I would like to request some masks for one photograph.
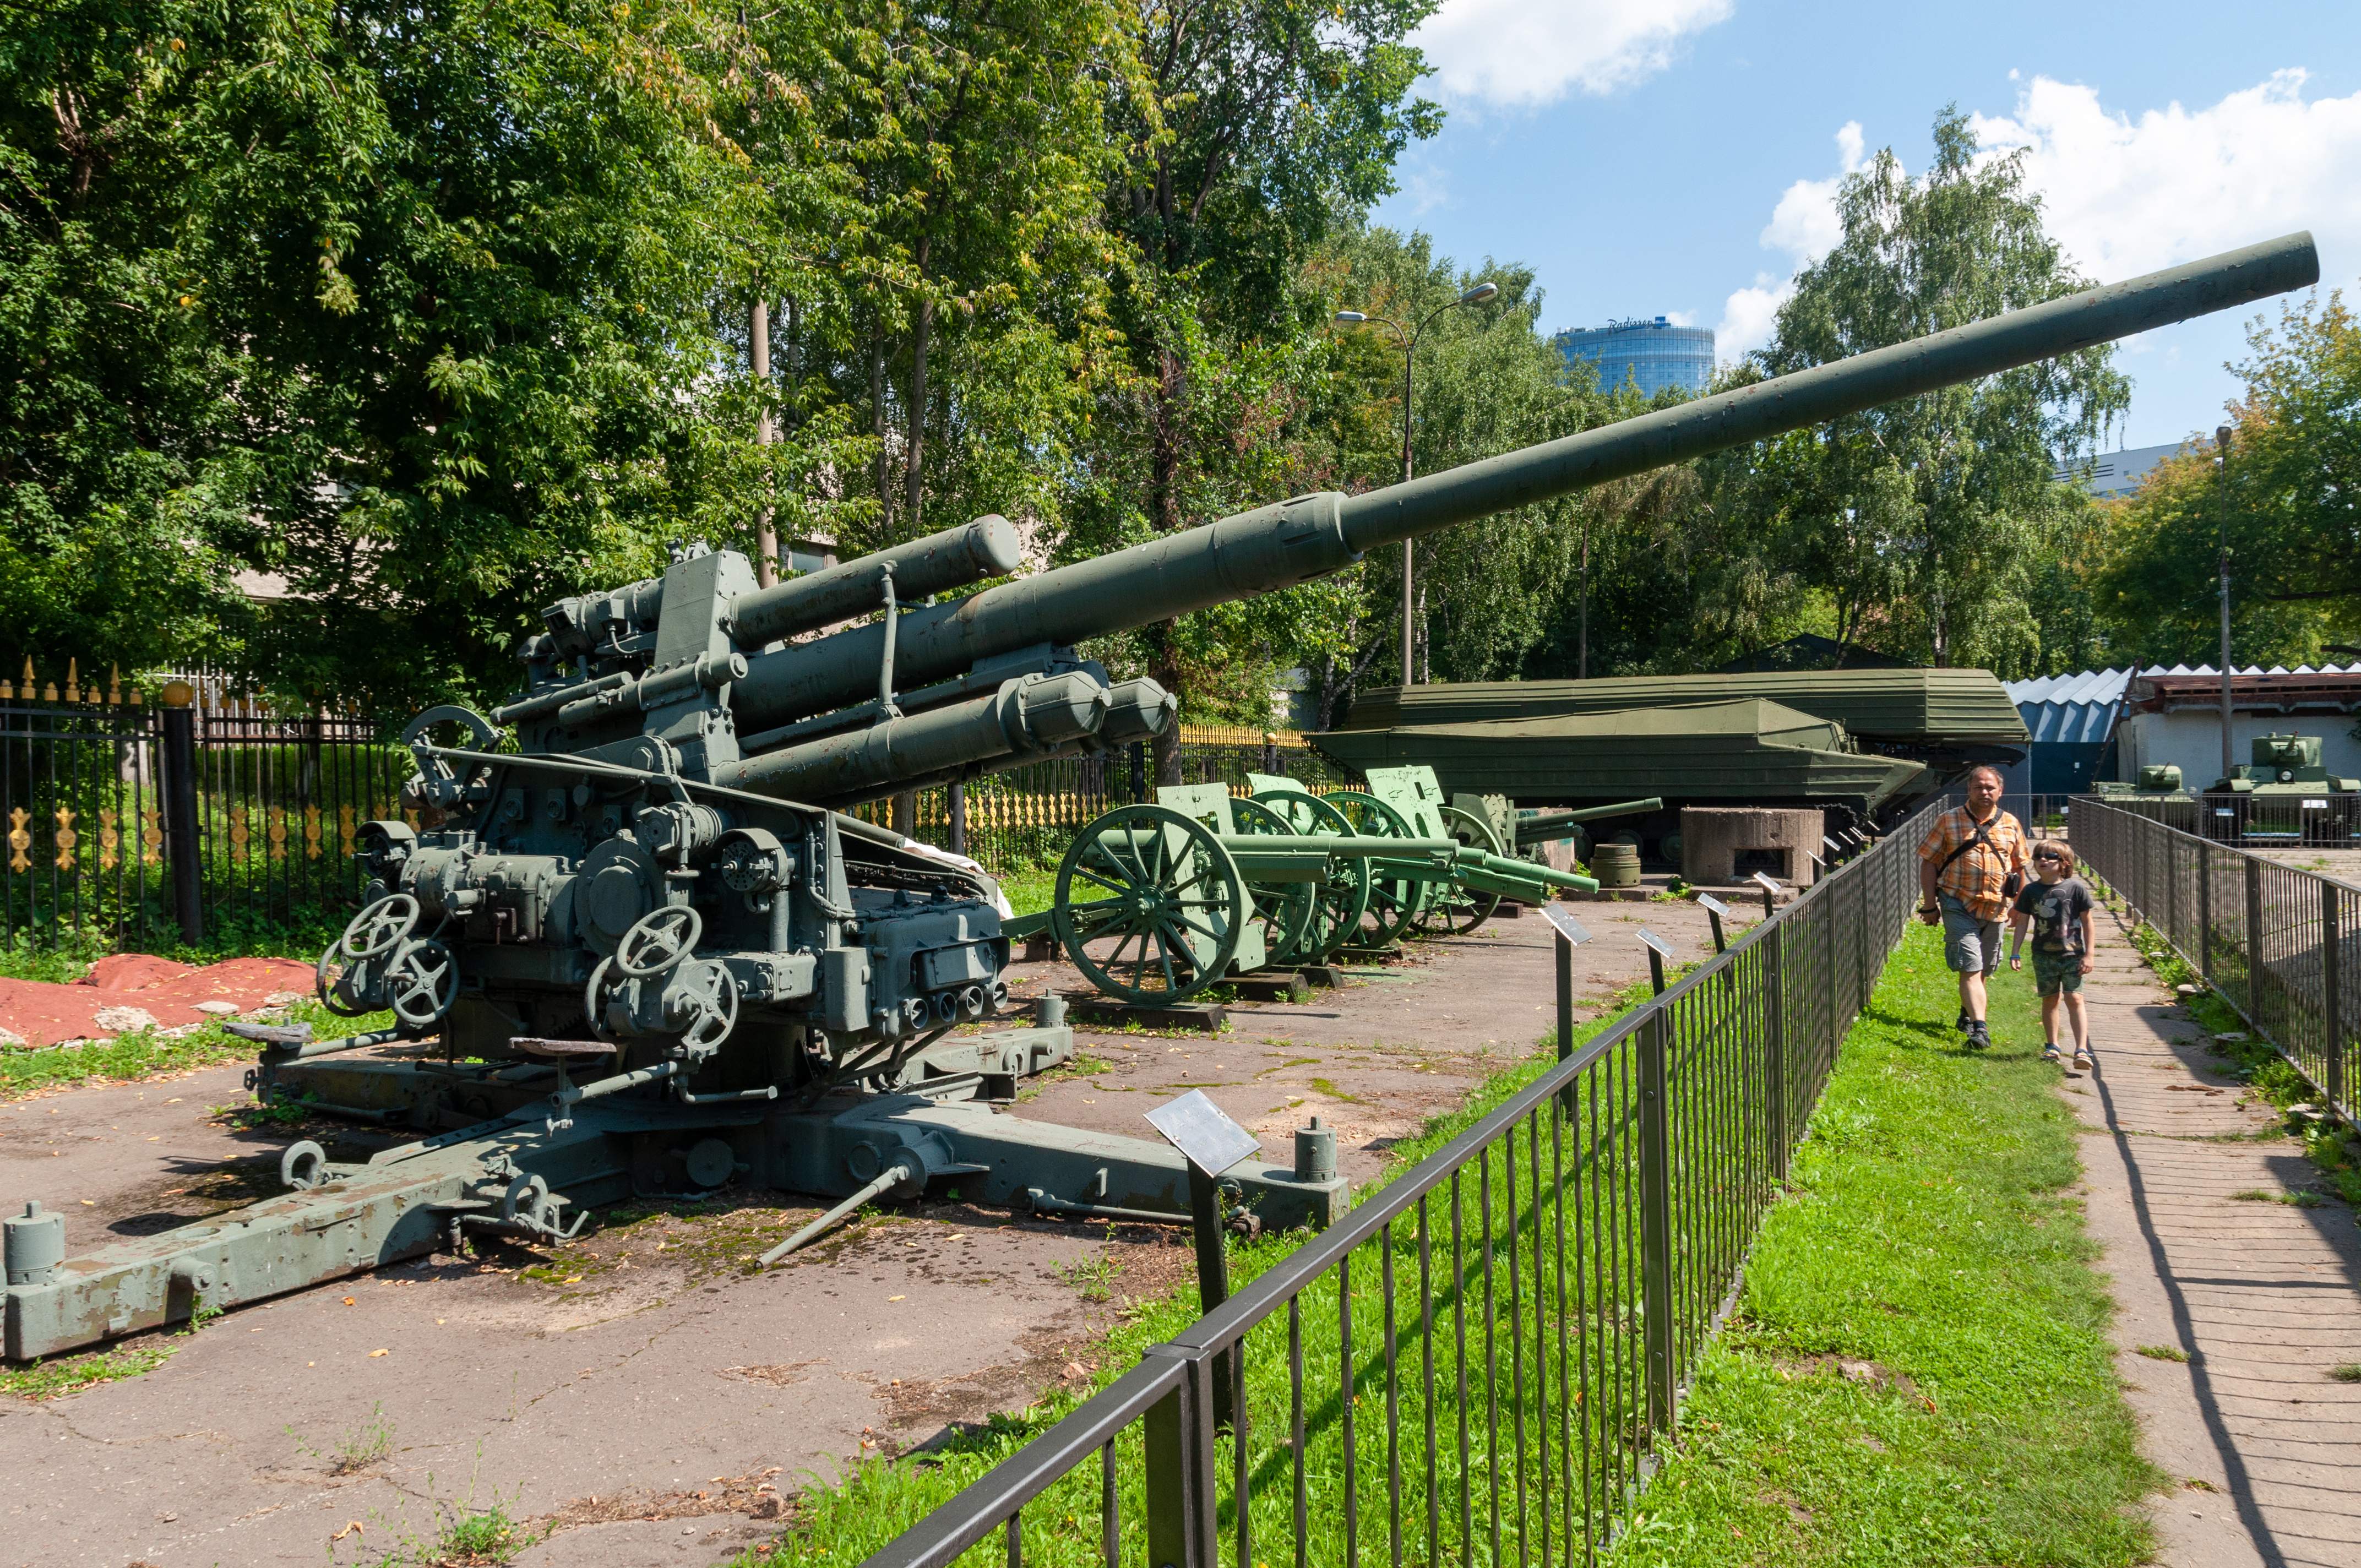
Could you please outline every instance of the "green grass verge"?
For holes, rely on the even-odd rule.
[[[2028,980],[2004,975],[1994,988],[1994,1050],[1967,1054],[1951,1027],[1958,999],[1935,932],[1915,924],[1841,1056],[1789,1183],[1754,1247],[1741,1310],[1727,1334],[1707,1352],[1683,1417],[1679,1452],[1644,1494],[1640,1519],[1613,1556],[1621,1564],[2127,1564],[2146,1561],[2154,1542],[2137,1501],[2163,1478],[2140,1457],[2104,1332],[2112,1310],[2070,1189],[2081,1174],[2073,1121],[2055,1091],[2058,1069],[2038,1060],[2037,1006]]]
[[[793,1529],[731,1559],[737,1568],[785,1563],[859,1563],[1138,1362],[1147,1348],[1170,1340],[1200,1316],[1193,1281],[1158,1299],[1135,1306],[1092,1354],[1098,1372],[1080,1393],[1053,1390],[1030,1408],[950,1433],[919,1457],[846,1462],[839,1471],[796,1477],[806,1488],[796,1500]],[[1026,1562],[1037,1568],[1093,1568],[1098,1563],[1098,1466],[1087,1463],[1027,1511]],[[1427,1123],[1421,1133],[1389,1150],[1389,1173],[1355,1195],[1363,1201],[1545,1071],[1555,1059],[1554,1036],[1543,1038],[1535,1053],[1493,1076],[1457,1108]],[[1248,1363],[1248,1398],[1258,1431],[1280,1431],[1289,1394],[1286,1364],[1279,1350],[1286,1321],[1283,1313],[1266,1323]],[[1312,1376],[1336,1380],[1334,1275],[1306,1293],[1306,1351]],[[1118,1443],[1126,1553],[1141,1551],[1143,1459],[1137,1422]],[[1301,1234],[1284,1234],[1246,1244],[1232,1238],[1228,1263],[1235,1290],[1278,1264],[1304,1241]],[[1341,1484],[1332,1424],[1316,1430],[1312,1485],[1331,1501]],[[1650,992],[1644,981],[1615,997],[1612,1012],[1575,1027],[1577,1045],[1608,1028]],[[1356,1277],[1356,1310],[1365,1323],[1377,1321],[1373,1264],[1366,1258]],[[976,1565],[1000,1562],[1005,1549],[997,1533],[962,1559]],[[1256,1511],[1288,1506],[1279,1487],[1257,1486]],[[1364,1454],[1360,1472],[1364,1493],[1383,1486],[1385,1473]],[[1374,1375],[1364,1365],[1362,1405],[1374,1407]],[[1086,1258],[1069,1266],[1087,1272],[1099,1266]],[[1366,1494],[1363,1506],[1375,1518],[1376,1498]],[[1365,1361],[1370,1351],[1366,1336],[1357,1352]]]
[[[1018,916],[1040,913],[1049,909],[1054,902],[1057,866],[1036,865],[1007,872],[997,878],[1004,895],[1009,902],[1013,915]]]

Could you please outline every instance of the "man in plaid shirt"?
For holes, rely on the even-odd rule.
[[[1920,916],[1929,926],[1940,919],[1946,930],[1946,958],[1949,968],[1958,973],[1961,1007],[1959,1023],[1971,1049],[1989,1048],[1986,983],[2001,963],[2000,927],[2009,904],[2008,879],[2022,881],[2026,862],[2026,838],[2015,817],[1999,809],[2003,780],[1995,768],[1979,767],[1970,775],[1967,805],[1940,815],[1919,845]]]

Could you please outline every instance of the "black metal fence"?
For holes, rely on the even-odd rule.
[[[1466,1564],[1594,1560],[1631,1510],[1674,1429],[1687,1376],[1735,1297],[1747,1251],[1835,1058],[1917,898],[1915,846],[1924,817],[1912,819],[1656,998],[1577,1049],[1573,1046],[1571,943],[1559,934],[1559,1060],[1464,1134],[1386,1187],[868,1560],[868,1568],[939,1568],[961,1560],[1198,1568],[1421,1563]]]
[[[5,872],[0,872],[0,948],[60,930],[144,928],[162,894],[165,843],[156,732],[150,711],[141,707],[0,702],[0,822],[5,823]]]
[[[2213,795],[2179,799],[2129,795],[2108,798],[2107,803],[2118,809],[2212,841],[2257,848],[2287,847],[2361,848],[2361,796],[2337,793],[2319,784],[2268,795]]]
[[[412,770],[407,754],[371,721],[345,716],[275,716],[250,703],[215,696],[176,709],[79,691],[67,699],[34,698],[29,683],[23,700],[0,700],[0,821],[6,824],[6,857],[0,864],[0,948],[51,944],[74,934],[131,946],[343,918],[357,906],[363,882],[351,852],[361,822],[399,814],[398,789]]]
[[[2348,1121],[2354,1028],[2361,1013],[2361,888],[2182,830],[2141,811],[2078,800],[2071,841],[2079,858],[2119,894],[2258,1033],[2277,1047],[2329,1105]]]
[[[38,698],[32,680],[0,693],[0,823],[6,836],[0,872],[0,947],[53,943],[72,933],[133,945],[341,921],[357,908],[364,881],[352,856],[358,827],[374,818],[417,817],[401,807],[400,788],[413,766],[393,727],[354,715],[277,713],[202,675],[189,678],[195,700],[180,709],[143,704],[138,693],[51,684]],[[1062,759],[917,795],[912,837],[971,855],[1001,874],[1057,862],[1078,828],[1111,807],[1153,795],[1144,754]],[[1349,781],[1290,733],[1187,729],[1180,754],[1183,783],[1222,782],[1242,788],[1248,772],[1285,774],[1320,790]],[[888,824],[893,803],[876,802],[857,814]]]

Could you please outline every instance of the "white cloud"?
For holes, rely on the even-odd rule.
[[[1736,361],[1748,350],[1766,345],[1772,337],[1777,312],[1794,291],[1794,279],[1775,280],[1766,273],[1758,273],[1756,285],[1733,291],[1726,300],[1723,315],[1716,329],[1716,352],[1723,361]]]
[[[2323,254],[2324,282],[2349,277],[2361,259],[2361,206],[2353,194],[2361,179],[2361,95],[2303,102],[2306,71],[2290,69],[2193,113],[2177,103],[2134,117],[2104,109],[2094,88],[2037,77],[2021,92],[2014,115],[1971,119],[1982,145],[2024,150],[2028,183],[2043,192],[2048,227],[2080,269],[2098,280],[2114,281],[2303,228],[2312,229]]]
[[[2361,205],[2351,193],[2361,181],[2361,95],[2304,102],[2305,71],[2290,69],[2196,112],[2176,104],[2135,116],[2103,108],[2097,90],[2037,75],[2021,86],[2013,115],[1971,115],[1971,127],[1990,158],[2022,149],[2028,185],[2043,196],[2047,226],[2076,267],[2097,281],[2118,280],[2302,228],[2314,232],[2327,283],[2349,279],[2361,265]],[[1769,342],[1776,309],[1792,291],[1792,275],[1827,252],[1840,235],[1834,203],[1841,174],[1861,167],[1865,143],[1855,121],[1837,132],[1840,173],[1823,180],[1797,180],[1780,195],[1759,243],[1785,256],[1785,281],[1766,275],[1728,295],[1716,349],[1727,360]]]
[[[1777,311],[1793,292],[1793,274],[1828,252],[1842,236],[1834,202],[1843,176],[1860,170],[1864,161],[1865,139],[1859,121],[1849,121],[1834,134],[1839,156],[1839,171],[1822,180],[1798,180],[1781,195],[1770,221],[1758,236],[1762,247],[1787,253],[1788,275],[1783,279],[1759,272],[1753,285],[1733,291],[1726,300],[1722,319],[1716,330],[1716,352],[1722,360],[1733,361],[1771,341]]]
[[[1411,41],[1426,52],[1446,96],[1502,105],[1538,106],[1560,98],[1570,87],[1589,93],[1609,93],[1666,69],[1684,39],[1722,21],[1732,13],[1732,0],[1444,0],[1439,10],[1417,29]]]

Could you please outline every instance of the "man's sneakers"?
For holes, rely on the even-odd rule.
[[[1959,1014],[1956,1025],[1957,1029],[1963,1033],[1968,1032],[1974,1021],[1963,1005]]]
[[[1966,1026],[1965,1045],[1971,1050],[1985,1050],[1991,1048],[1992,1041],[1988,1025],[1984,1020],[1971,1020]]]

